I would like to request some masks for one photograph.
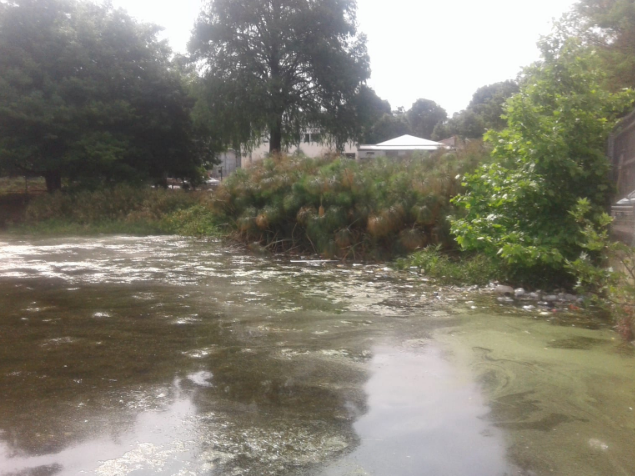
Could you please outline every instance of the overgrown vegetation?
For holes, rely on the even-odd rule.
[[[38,196],[31,201],[26,210],[25,222],[15,229],[22,231],[59,234],[72,233],[120,233],[137,234],[160,233],[175,233],[193,236],[219,235],[217,223],[212,211],[208,194],[173,190],[142,188],[125,185],[118,186],[94,191],[79,191],[72,193],[64,193],[60,192]]]
[[[595,57],[574,41],[545,40],[542,44],[543,61],[526,70],[520,92],[507,102],[507,128],[500,132],[489,132],[485,138],[494,145],[493,160],[465,178],[466,192],[454,201],[466,213],[453,219],[452,230],[463,250],[483,253],[493,258],[498,257],[513,267],[516,276],[523,280],[537,280],[552,286],[574,281],[565,264],[567,260],[574,260],[583,250],[583,239],[579,225],[571,213],[581,199],[588,201],[588,219],[595,220],[608,205],[611,192],[609,165],[605,152],[608,136],[617,120],[633,104],[633,91],[612,93],[602,88],[603,74]]]
[[[580,226],[583,238],[582,245],[585,251],[575,260],[566,262],[566,266],[577,278],[576,288],[590,296],[594,302],[610,311],[614,318],[617,332],[625,339],[631,341],[635,336],[635,247],[610,239],[609,228],[612,221],[611,217],[604,213],[592,220],[588,218],[590,206],[587,201],[581,200],[571,214]],[[601,259],[592,259],[597,255]]]
[[[215,205],[220,214],[233,221],[240,238],[251,242],[256,241],[270,249],[283,250],[310,250],[328,257],[356,259],[383,259],[422,248],[430,244],[441,244],[444,248],[453,247],[446,218],[453,208],[449,201],[461,190],[459,176],[474,169],[488,154],[480,142],[475,142],[465,151],[457,152],[441,151],[431,155],[415,156],[407,159],[381,158],[361,163],[338,157],[311,159],[304,157],[274,156],[247,170],[241,170],[228,179],[217,192]]]
[[[396,267],[400,269],[408,269],[415,268],[425,276],[436,279],[444,283],[464,285],[485,285],[496,280],[506,280],[509,276],[509,271],[504,262],[492,258],[483,254],[453,254],[443,253],[439,246],[429,246],[413,253],[407,257],[396,259]]]

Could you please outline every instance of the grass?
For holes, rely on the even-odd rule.
[[[142,188],[125,185],[118,186],[92,191],[80,191],[68,193],[43,194],[32,199],[27,205],[23,222],[10,227],[10,231],[22,233],[47,234],[47,235],[113,233],[138,235],[157,234],[178,234],[190,236],[202,236],[219,235],[218,220],[212,209],[209,192],[188,192],[181,190],[170,190]]]
[[[438,246],[431,246],[414,253],[405,258],[396,259],[395,266],[399,269],[417,268],[424,275],[435,279],[445,284],[476,285],[485,285],[493,281],[506,281],[509,276],[508,271],[502,262],[495,261],[487,256],[478,254],[468,255],[464,253],[455,257],[441,252]]]

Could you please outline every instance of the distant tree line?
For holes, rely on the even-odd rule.
[[[522,86],[516,81],[506,81],[478,88],[466,109],[448,118],[446,111],[431,99],[418,99],[409,110],[394,109],[365,83],[371,74],[365,36],[357,30],[355,0],[214,0],[206,4],[194,27],[187,56],[173,55],[166,42],[158,40],[159,27],[138,22],[109,3],[101,5],[75,0],[0,0],[0,173],[44,176],[50,192],[61,188],[63,181],[89,187],[122,181],[142,183],[164,181],[169,175],[197,181],[204,165],[213,163],[218,153],[230,148],[245,151],[268,139],[271,152],[300,143],[306,128],[319,128],[323,139],[342,151],[346,142],[377,143],[405,134],[438,140],[454,135],[478,139],[488,131],[499,131],[507,127],[506,108]],[[602,85],[614,92],[635,82],[635,9],[633,0],[581,0],[566,21],[560,22],[558,36],[575,37],[587,48],[593,48],[607,75]]]

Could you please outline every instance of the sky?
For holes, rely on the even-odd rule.
[[[521,68],[540,58],[536,44],[541,35],[550,33],[553,20],[558,18],[574,4],[574,0],[357,0],[359,30],[367,35],[372,74],[368,83],[380,97],[389,101],[393,109],[401,106],[408,110],[418,98],[433,99],[451,115],[465,108],[478,88],[496,82],[516,78]],[[113,4],[126,10],[137,19],[158,24],[166,28],[163,34],[176,52],[185,52],[192,27],[203,2],[199,0],[180,0],[176,3],[158,0],[113,0]]]

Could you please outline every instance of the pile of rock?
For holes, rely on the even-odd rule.
[[[560,304],[566,304],[581,303],[584,297],[574,295],[569,293],[559,292],[546,293],[541,291],[528,292],[521,288],[514,289],[510,286],[502,285],[494,285],[493,288],[494,293],[500,296],[496,299],[500,302],[512,303],[518,301],[534,301],[538,307],[553,308]]]

